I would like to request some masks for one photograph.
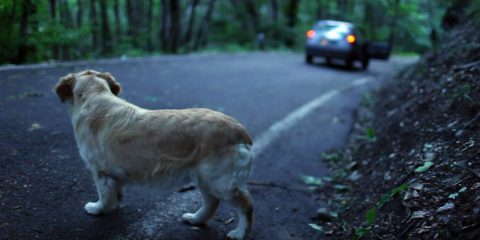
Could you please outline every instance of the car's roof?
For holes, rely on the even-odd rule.
[[[344,21],[330,20],[320,20],[315,24],[320,25],[318,24],[335,25],[345,25],[347,27],[352,28],[355,26],[352,23]]]

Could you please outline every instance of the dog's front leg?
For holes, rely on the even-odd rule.
[[[98,194],[99,200],[96,202],[89,202],[85,205],[85,209],[87,213],[96,215],[97,214],[109,212],[114,210],[117,208],[122,195],[122,187],[121,183],[110,177],[104,174],[97,173],[93,175],[96,186]]]

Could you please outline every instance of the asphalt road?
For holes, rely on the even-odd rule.
[[[123,207],[116,212],[99,217],[87,215],[83,209],[85,203],[96,199],[96,192],[90,175],[78,154],[66,108],[50,90],[62,75],[87,68],[111,72],[123,86],[122,98],[146,108],[174,108],[207,107],[226,113],[240,120],[249,130],[254,139],[264,138],[268,140],[257,154],[254,165],[250,188],[255,202],[255,225],[249,239],[315,239],[319,237],[309,225],[316,209],[324,203],[308,192],[306,187],[299,179],[300,174],[323,176],[328,173],[319,156],[325,150],[343,145],[351,129],[357,107],[361,99],[362,93],[385,77],[411,61],[403,58],[393,58],[388,62],[372,61],[369,71],[347,70],[339,66],[327,66],[322,63],[305,65],[302,55],[290,53],[250,53],[244,54],[190,55],[70,63],[51,65],[38,65],[0,68],[0,238],[15,239],[224,239],[226,233],[237,224],[229,219],[234,215],[228,204],[222,204],[217,214],[207,227],[198,228],[182,224],[179,218],[183,212],[197,210],[201,201],[196,191],[190,191],[165,194],[153,189],[136,186],[127,187]],[[314,107],[300,113],[301,117],[290,115],[301,107],[331,91],[336,93]],[[357,79],[374,80],[360,86],[351,85]],[[284,127],[275,133],[275,125]]]

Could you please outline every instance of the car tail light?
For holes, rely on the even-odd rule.
[[[351,34],[346,37],[347,42],[351,44],[355,43],[356,39],[357,38],[353,35]]]
[[[315,31],[314,30],[310,30],[306,32],[307,39],[308,38],[313,38],[315,35]]]

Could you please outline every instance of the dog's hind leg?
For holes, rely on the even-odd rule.
[[[234,188],[231,192],[230,200],[237,211],[238,217],[238,223],[237,228],[227,234],[228,239],[240,240],[245,238],[247,233],[251,230],[253,222],[253,202],[251,196],[246,188]]]
[[[85,205],[85,209],[87,213],[92,214],[98,214],[112,211],[117,209],[119,202],[122,197],[122,184],[118,181],[104,174],[99,173],[94,175],[94,179],[96,186],[99,199],[97,202],[90,202]]]
[[[193,213],[187,213],[183,214],[182,218],[184,222],[195,225],[201,224],[205,224],[214,214],[219,204],[220,200],[210,193],[206,187],[199,186],[200,191],[203,199],[203,202],[201,207],[197,212]]]

